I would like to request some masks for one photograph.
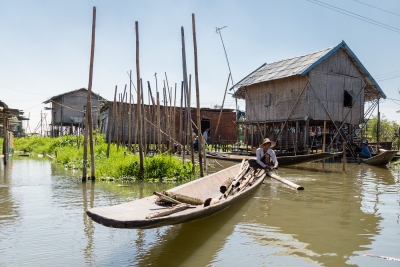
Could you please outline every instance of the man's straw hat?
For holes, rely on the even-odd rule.
[[[268,138],[267,139],[266,137],[260,145],[261,148],[264,144],[269,143],[271,144],[271,148],[275,146],[276,144],[276,142],[272,141]]]

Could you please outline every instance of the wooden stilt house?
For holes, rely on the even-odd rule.
[[[229,90],[236,89],[233,97],[246,100],[246,117],[242,124],[246,126],[247,142],[253,146],[258,146],[262,139],[267,137],[277,142],[277,149],[283,151],[306,151],[321,149],[324,120],[327,125],[326,135],[328,148],[334,149],[344,141],[348,143],[355,142],[355,130],[360,128],[364,122],[364,103],[369,102],[376,106],[380,98],[386,98],[385,94],[360,61],[344,41],[336,46],[313,53],[263,65],[244,78]]]
[[[87,99],[87,94],[88,90],[86,88],[82,88],[55,96],[54,96],[42,103],[51,105],[45,109],[51,110],[50,129],[48,135],[54,137],[69,134],[74,134],[78,135],[82,133],[84,128]],[[92,108],[92,116],[93,128],[95,129],[98,123],[98,116],[101,104],[104,100],[101,96],[92,92],[91,98]]]

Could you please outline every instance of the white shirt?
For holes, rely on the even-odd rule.
[[[259,147],[256,151],[257,162],[261,167],[265,168],[267,166],[263,161],[262,163],[261,159],[265,154],[269,154],[270,158],[270,159],[274,164],[273,168],[274,167],[275,169],[278,165],[278,163],[275,152],[270,148],[268,149],[266,153],[264,153],[264,149],[261,147]]]
[[[208,139],[208,133],[209,132],[205,131],[203,132],[203,136],[206,142]]]

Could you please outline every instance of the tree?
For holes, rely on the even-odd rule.
[[[398,137],[399,130],[399,126],[400,126],[397,122],[393,121],[390,121],[382,114],[380,121],[380,141],[387,142],[391,142],[395,144],[397,144],[399,136]],[[369,141],[376,142],[377,140],[377,116],[373,116],[367,123],[365,133],[366,136]]]

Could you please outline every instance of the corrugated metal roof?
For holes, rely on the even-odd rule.
[[[347,53],[364,77],[365,81],[367,85],[366,90],[368,93],[375,94],[376,98],[381,97],[386,98],[386,96],[373,78],[343,40],[339,45],[322,50],[317,52],[271,63],[264,64],[233,86],[230,90],[234,88],[238,89],[234,95],[234,97],[240,98],[244,98],[244,87],[255,84],[284,78],[296,75],[301,75],[303,76],[336,51],[341,48]],[[367,101],[371,100],[366,98]]]
[[[302,74],[303,71],[308,68],[314,63],[318,61],[321,57],[327,54],[333,47],[323,50],[310,54],[296,57],[271,63],[265,64],[255,71],[236,84],[234,87],[238,88],[249,85],[283,78],[295,75]]]
[[[64,93],[54,96],[43,102],[45,104],[50,103],[51,101],[56,99],[62,96],[76,93],[77,92],[82,91],[86,92],[89,90],[85,88],[81,88],[76,90],[75,90]],[[101,100],[105,100],[104,98],[97,94],[92,91],[91,94],[96,97],[97,97]]]

